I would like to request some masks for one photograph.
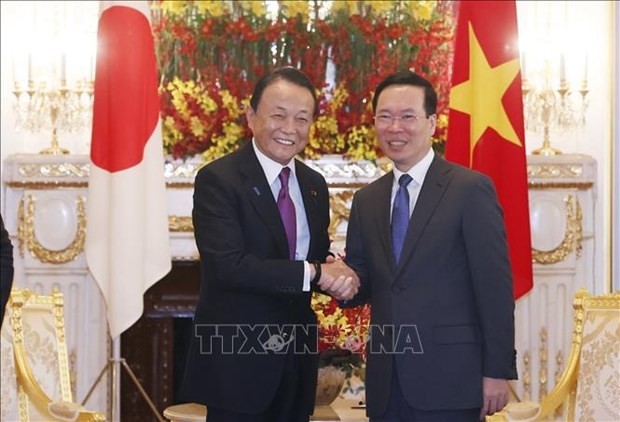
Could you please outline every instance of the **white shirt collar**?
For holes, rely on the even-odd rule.
[[[407,172],[417,184],[417,186],[421,186],[429,169],[434,157],[434,151],[432,147],[431,147],[425,156],[416,164],[410,169]],[[397,183],[400,178],[404,173],[395,167],[393,168],[394,176],[394,182]]]
[[[261,166],[265,174],[268,184],[271,186],[278,177],[281,171],[284,166],[281,164],[273,160],[261,152],[257,146],[255,139],[252,139],[252,144],[254,151]],[[295,160],[293,157],[286,166],[291,169],[291,173],[295,175]]]

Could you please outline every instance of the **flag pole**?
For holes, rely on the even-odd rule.
[[[111,417],[112,421],[120,421],[120,405],[121,399],[120,394],[121,390],[120,385],[120,335],[113,339],[112,352],[112,358],[110,362],[112,366],[112,380],[111,385],[112,407],[112,413]]]
[[[121,391],[120,378],[121,366],[126,370],[129,377],[136,387],[159,422],[167,422],[162,417],[154,403],[142,386],[139,380],[129,365],[127,364],[126,359],[122,358],[120,352],[120,335],[112,341],[112,356],[103,368],[95,381],[88,391],[81,405],[84,406],[97,386],[100,382],[106,372],[111,368],[112,379],[110,389],[112,400],[110,408],[108,411],[111,415],[111,421],[121,421],[120,415]]]

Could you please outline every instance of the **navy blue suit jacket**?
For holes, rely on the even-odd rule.
[[[381,416],[388,403],[392,372],[395,367],[404,396],[411,406],[420,410],[463,409],[480,407],[482,403],[482,376],[509,379],[516,378],[514,343],[514,307],[511,272],[502,213],[492,182],[482,174],[448,162],[436,156],[428,171],[410,221],[399,265],[395,264],[392,251],[390,223],[390,205],[393,176],[392,171],[356,193],[353,200],[347,235],[347,262],[360,276],[362,285],[359,294],[346,305],[353,306],[367,301],[371,303],[372,337],[368,346],[367,387],[367,410],[370,416]],[[394,326],[394,330],[389,329],[375,328]]]
[[[13,248],[7,230],[6,231],[1,215],[0,218],[0,271],[1,269],[0,278],[0,292],[1,294],[0,303],[1,308],[0,317],[1,315],[0,324],[2,323],[4,316],[5,308],[9,298],[14,276],[13,255]]]
[[[200,297],[194,319],[196,333],[189,353],[182,395],[184,399],[242,413],[264,412],[273,399],[282,376],[287,353],[272,351],[260,355],[258,336],[263,326],[268,325],[275,330],[273,334],[286,327],[316,325],[316,317],[310,306],[311,293],[302,291],[304,262],[289,260],[286,236],[274,197],[250,142],[238,151],[205,166],[198,172],[195,183],[193,218],[196,242],[200,253],[202,275]],[[328,253],[329,197],[326,183],[322,176],[297,160],[296,174],[301,190],[310,232],[308,260],[324,260]],[[299,404],[311,415],[314,405],[318,356],[314,353],[299,353],[299,365],[304,394]],[[215,325],[222,328],[224,336],[230,335],[238,324],[249,330],[233,339],[231,343],[215,337]],[[317,343],[310,329],[309,346]],[[222,350],[220,340],[232,348]],[[263,331],[260,344],[267,340]]]

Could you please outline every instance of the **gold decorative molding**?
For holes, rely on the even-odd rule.
[[[199,169],[206,164],[200,160],[190,160],[186,161],[176,160],[177,161],[167,162],[164,165],[164,175],[166,179],[186,179],[191,180],[192,184],[197,173]]]
[[[76,199],[78,223],[77,224],[76,234],[72,242],[65,248],[61,250],[51,250],[44,247],[36,238],[34,227],[34,214],[36,198],[32,194],[22,198],[19,205],[18,212],[18,243],[20,254],[23,258],[25,247],[29,250],[32,256],[44,263],[59,264],[63,264],[76,259],[79,254],[83,252],[86,234],[86,225],[85,198],[80,194]]]
[[[581,256],[582,248],[582,210],[578,199],[571,195],[564,197],[564,201],[566,208],[566,227],[564,237],[560,245],[552,250],[544,251],[532,248],[532,260],[536,263],[545,265],[554,264],[562,261],[574,250],[578,258]]]
[[[73,397],[77,397],[77,352],[75,349],[71,349],[71,353],[70,351],[68,357],[70,383],[72,395]]]
[[[564,359],[563,358],[563,354],[562,350],[559,350],[556,355],[556,362],[555,381],[556,385],[561,376],[563,369],[563,363]]]
[[[192,216],[173,216],[168,216],[169,232],[192,232],[193,234],[194,229],[192,220]]]
[[[318,172],[326,179],[328,186],[333,187],[336,185],[344,187],[348,187],[352,185],[365,185],[375,180],[392,169],[392,162],[386,158],[381,158],[375,161],[363,160],[355,161],[346,159],[339,155],[334,155],[324,155],[321,159],[315,160],[305,160],[304,162],[313,169]]]
[[[333,237],[336,233],[338,226],[344,221],[348,221],[350,211],[348,203],[353,196],[354,192],[353,190],[346,190],[341,192],[330,194],[330,198],[329,198],[331,214],[330,223],[328,230],[329,235]]]
[[[531,400],[531,377],[530,358],[530,354],[529,350],[524,352],[523,361],[524,365],[523,374],[523,400]]]
[[[548,360],[548,349],[547,338],[548,336],[546,327],[541,327],[540,337],[541,345],[539,351],[540,355],[539,360],[540,358],[539,381],[539,402],[545,396],[547,395],[548,375],[548,366],[547,368]]]
[[[90,164],[87,162],[75,164],[73,163],[55,163],[51,164],[45,163],[25,163],[19,165],[17,171],[20,176],[28,178],[42,177],[45,178],[65,178],[69,177],[88,178]]]
[[[552,164],[527,164],[527,171],[528,177],[551,178],[577,178],[582,176],[584,168],[582,164],[568,164],[564,165]]]
[[[88,182],[75,182],[53,181],[10,181],[6,182],[6,186],[11,188],[22,189],[39,190],[43,190],[61,188],[88,188]]]
[[[558,385],[562,375],[563,371],[563,367],[564,359],[562,350],[559,350],[556,355],[556,362],[555,381],[555,385]],[[556,419],[561,417],[563,412],[563,408],[561,406],[556,409],[555,414]]]
[[[593,182],[568,182],[564,183],[560,182],[531,182],[531,181],[527,183],[530,190],[552,190],[559,189],[582,190],[590,190],[593,186]]]

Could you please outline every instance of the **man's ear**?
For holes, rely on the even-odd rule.
[[[245,113],[248,125],[248,126],[252,131],[253,129],[253,124],[254,120],[256,117],[256,113],[253,108],[249,105],[246,108]]]

